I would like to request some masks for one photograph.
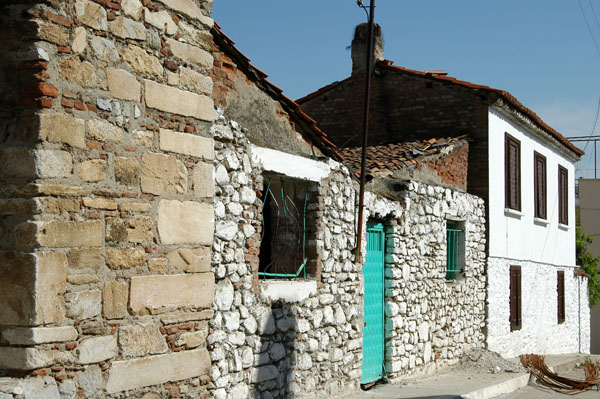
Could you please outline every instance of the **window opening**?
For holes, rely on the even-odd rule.
[[[557,297],[558,301],[557,306],[557,314],[558,324],[565,323],[565,304],[564,281],[564,271],[557,271]]]
[[[307,222],[308,210],[311,188],[311,182],[276,175],[266,178],[267,182],[263,195],[263,205],[262,220],[263,224],[259,258],[259,268],[258,275],[262,278],[306,278],[310,264],[307,257],[308,244],[314,230],[311,222]]]
[[[464,257],[464,229],[460,222],[447,221],[446,229],[447,235],[447,253],[446,276],[446,280],[454,280],[456,277],[456,273],[463,273]]]
[[[519,211],[521,210],[521,189],[520,150],[520,141],[519,141],[507,133],[505,137],[505,207]]]
[[[522,302],[521,295],[521,266],[510,266],[510,330],[513,331],[520,330],[522,325],[522,319],[521,306]]]
[[[535,212],[535,217],[542,219],[546,219],[547,216],[546,209],[546,158],[542,155],[534,151],[534,190]]]
[[[559,188],[558,196],[559,208],[559,223],[566,225],[568,224],[568,173],[567,169],[559,165],[558,173],[559,181],[558,180]]]

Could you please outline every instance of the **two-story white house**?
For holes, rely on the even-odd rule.
[[[578,275],[575,260],[575,225],[574,164],[584,153],[507,92],[451,78],[443,71],[417,71],[393,65],[392,61],[383,59],[383,41],[376,36],[374,54],[376,60],[372,79],[369,136],[369,145],[465,135],[471,138],[468,160],[467,192],[484,199],[486,206],[487,295],[485,299],[487,312],[486,329],[488,348],[507,357],[525,353],[589,352],[589,307],[587,297],[587,281]],[[352,45],[353,72],[350,77],[322,88],[298,100],[303,110],[316,120],[338,146],[360,147],[365,66],[363,61],[366,36],[364,26],[358,26]]]

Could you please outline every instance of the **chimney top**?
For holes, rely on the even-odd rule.
[[[356,26],[351,48],[352,66],[352,75],[360,73],[365,73],[367,69],[367,64],[366,56],[368,36],[368,23],[363,23]],[[375,62],[383,60],[383,49],[382,28],[376,23],[374,27],[373,48],[373,62]]]

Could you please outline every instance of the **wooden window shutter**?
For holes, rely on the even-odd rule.
[[[520,150],[520,143],[518,140],[506,133],[505,138],[505,207],[516,210],[521,210],[521,189]]]
[[[520,330],[522,325],[521,312],[521,266],[510,266],[510,330],[513,331]]]
[[[546,159],[544,156],[534,151],[534,185],[535,217],[543,219],[547,219],[547,200]]]
[[[557,296],[558,300],[557,307],[557,314],[558,324],[565,323],[565,302],[564,279],[564,271],[557,271]]]
[[[567,169],[559,165],[558,174],[559,181],[558,182],[559,190],[558,194],[559,210],[559,223],[566,225],[568,224],[568,173]]]

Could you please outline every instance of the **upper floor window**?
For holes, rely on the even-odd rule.
[[[559,223],[566,225],[568,224],[568,173],[567,169],[559,165],[558,170],[558,188],[559,186],[558,199]]]
[[[536,218],[545,219],[547,218],[547,203],[546,194],[547,190],[546,171],[546,158],[542,155],[534,151],[534,200],[535,216]]]
[[[520,153],[520,141],[519,141],[507,133],[506,132],[505,139],[505,207],[511,209],[521,211],[521,176]]]

